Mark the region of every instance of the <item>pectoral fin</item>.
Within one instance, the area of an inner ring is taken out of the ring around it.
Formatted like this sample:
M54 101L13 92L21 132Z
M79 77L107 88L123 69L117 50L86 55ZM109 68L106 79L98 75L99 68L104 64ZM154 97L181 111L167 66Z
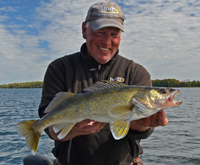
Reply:
M114 108L113 108L108 112L111 117L128 116L127 117L130 115L132 108L132 106L130 105L121 105L123 106L118 106Z
M119 121L111 121L110 124L110 129L114 138L117 140L118 140L125 137L127 134L129 130L130 126L130 122L128 121L121 120Z
M68 125L68 123L59 123L61 124L57 124L53 126L53 129L55 133L57 133L63 129L66 128L64 127Z
M65 125L65 126L62 130L57 137L59 138L57 139L63 139L70 131L74 125L74 123L68 123L66 124ZM61 126L61 125L60 124L60 126ZM56 128L56 127L55 126L55 128Z

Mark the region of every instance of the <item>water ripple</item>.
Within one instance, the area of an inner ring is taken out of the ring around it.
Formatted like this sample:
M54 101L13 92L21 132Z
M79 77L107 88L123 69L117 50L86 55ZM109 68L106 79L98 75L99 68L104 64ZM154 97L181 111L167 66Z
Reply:
M177 100L181 100L184 102L181 106L168 109L165 110L167 117L169 121L168 125L164 127L160 127L156 128L154 133L146 140L142 140L141 144L143 148L144 152L141 158L144 164L153 165L157 164L162 165L176 164L193 165L200 165L200 152L199 148L200 144L200 138L199 134L200 130L199 120L200 114L200 88L180 88L181 93L177 95Z
M200 165L200 152L199 148L200 144L200 139L199 135L200 129L199 121L200 113L200 88L180 88L181 93L177 95L177 100L182 100L183 102L182 106L170 108L165 110L169 122L167 126L156 128L154 133L147 139L140 141L144 151L141 159L145 165L169 165L173 164L196 165ZM41 89L0 89L0 153L0 165L21 165L24 157L30 153L26 145L25 139L17 134L14 127L19 121L34 119L38 119L37 110L40 102L41 94ZM43 132L40 139L38 147L38 153L44 155L50 159L54 159L53 155L50 153L54 142Z
M23 161L22 161L24 157L30 153L26 145L26 139L18 135L14 127L18 123L23 120L38 119L38 112L37 110L40 102L41 94L41 89L0 89L0 147L0 165L21 165ZM53 155L51 154L51 150L53 145L53 141L49 139L45 133L43 133L39 142L38 153L43 155L50 159L54 159Z

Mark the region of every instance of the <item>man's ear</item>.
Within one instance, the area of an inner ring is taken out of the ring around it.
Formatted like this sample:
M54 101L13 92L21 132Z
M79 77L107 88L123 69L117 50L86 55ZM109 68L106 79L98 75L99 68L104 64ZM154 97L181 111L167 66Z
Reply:
M86 28L87 30L86 26L86 22L83 22L82 25L82 35L85 40L86 38Z

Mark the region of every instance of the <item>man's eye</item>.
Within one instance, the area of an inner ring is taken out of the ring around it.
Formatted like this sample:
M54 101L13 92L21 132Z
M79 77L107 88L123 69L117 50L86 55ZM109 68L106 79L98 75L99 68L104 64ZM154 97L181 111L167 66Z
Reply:
M119 35L117 34L112 34L113 37L117 37Z
M103 35L105 33L101 32L98 32L99 35Z

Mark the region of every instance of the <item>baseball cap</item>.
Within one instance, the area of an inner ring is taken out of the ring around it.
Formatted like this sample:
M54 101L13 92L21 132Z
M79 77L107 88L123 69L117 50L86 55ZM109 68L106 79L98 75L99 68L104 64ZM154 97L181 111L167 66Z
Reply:
M124 25L123 27L124 21L124 14L120 6L119 6L115 3L111 1L101 1L92 5L89 9L86 17L85 22L90 22L92 29L95 31L105 27L115 27L121 29L123 32L124 30Z

